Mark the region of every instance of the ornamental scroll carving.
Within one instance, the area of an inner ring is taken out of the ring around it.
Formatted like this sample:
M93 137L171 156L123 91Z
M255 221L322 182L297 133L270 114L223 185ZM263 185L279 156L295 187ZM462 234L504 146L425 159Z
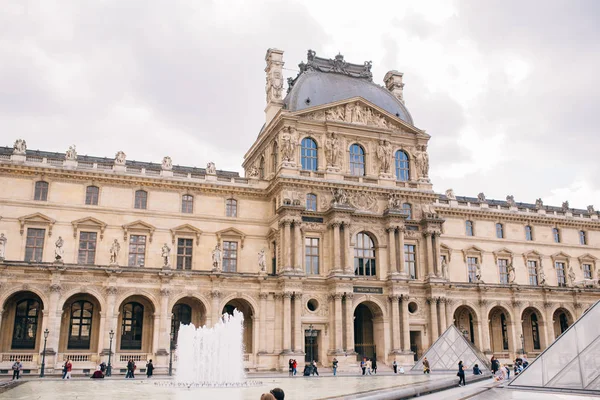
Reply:
M348 200L351 205L359 210L375 212L378 212L379 207L378 206L377 198L374 196L363 192L359 192L351 195Z
M328 109L316 111L307 115L306 118L311 120L343 122L369 126L397 131L403 131L400 125L371 107L364 105L359 102L354 102L336 106Z

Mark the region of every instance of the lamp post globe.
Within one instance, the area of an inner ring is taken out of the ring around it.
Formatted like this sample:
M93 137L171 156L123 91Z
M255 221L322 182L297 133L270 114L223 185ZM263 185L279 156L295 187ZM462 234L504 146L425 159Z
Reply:
M111 376L112 372L111 358L112 352L112 342L115 334L113 330L112 329L109 333L109 340L110 338L109 344L109 348L108 363L106 372L106 376Z
M47 339L49 334L49 330L46 328L43 333L44 335L44 345L42 355L42 360L40 372L40 376L42 379L45 375L45 363L46 349Z

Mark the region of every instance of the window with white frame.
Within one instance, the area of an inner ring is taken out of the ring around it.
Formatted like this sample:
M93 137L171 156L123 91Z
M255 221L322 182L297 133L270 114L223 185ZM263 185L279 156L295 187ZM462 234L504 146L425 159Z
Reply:
M237 272L238 248L238 242L232 241L223 241L223 272Z
M404 247L405 268L408 270L409 278L412 279L417 279L416 253L416 246L412 244L405 244Z
M508 270L508 260L506 259L498 259L497 261L499 272L499 279L501 284L507 284L509 283Z
M45 236L45 229L32 228L28 228L27 231L26 243L25 254L25 261L41 262L42 261Z
M317 195L316 195L312 193L308 193L306 196L306 210L309 211L317 211Z
M39 181L35 183L34 200L45 201L47 201L49 185L48 182L43 181Z
M555 266L557 277L558 286L563 287L567 286L566 285L566 274L565 263L563 262L557 262L559 261L555 262Z
M183 269L188 270L192 269L193 240L194 239L182 238L178 238L177 243L177 269Z
M476 282L477 280L477 272L478 258L476 257L467 257L467 266L468 278L469 282Z
M237 200L231 198L226 200L226 216L229 217L237 217Z
M582 264L584 279L592 279L593 276L592 271L592 265L590 264Z
M503 239L504 237L504 229L503 224L499 223L497 223L496 226L496 234L497 238Z
M137 266L142 267L145 265L146 235L130 235L129 243L129 247L128 266Z
M532 228L530 225L526 225L528 226L525 226L525 237L526 241L532 241L533 239Z
M194 197L191 195L187 194L182 196L182 200L181 211L183 213L193 213L193 205Z
M319 239L315 238L305 237L305 269L307 275L319 275Z
M579 241L581 245L587 245L587 236L585 231L584 230L580 230L579 233Z
M80 232L80 236L78 254L78 264L91 265L95 263L95 259L97 238L97 232L84 232Z
M527 267L528 271L529 285L536 286L538 285L538 264L536 260L527 260Z
M465 222L466 236L474 236L474 229L473 222L469 220L466 220Z

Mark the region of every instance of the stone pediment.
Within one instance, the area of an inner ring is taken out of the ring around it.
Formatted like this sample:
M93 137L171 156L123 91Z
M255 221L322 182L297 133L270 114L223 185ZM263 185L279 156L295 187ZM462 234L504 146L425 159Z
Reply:
M236 238L240 240L241 249L242 248L243 248L246 235L244 233L237 229L233 228L229 228L216 232L217 239L219 242L224 238Z
M419 133L415 129L411 127L399 118L390 114L382 109L360 97L356 97L346 101L336 103L333 105L321 106L303 110L294 114L297 116L311 120L335 122L347 123L366 126L374 128L384 129L396 132L402 132L411 131L411 133Z
M38 212L36 213L25 216L19 218L20 228L20 234L23 235L25 226L27 224L48 225L48 236L52 236L52 228L56 221L53 219Z
M127 242L128 234L133 231L136 232L136 231L147 232L149 235L149 239L150 244L152 242L153 234L156 228L149 224L140 220L138 220L122 226L124 233L124 241Z
M172 237L172 243L175 244L176 236L181 234L186 235L195 235L196 239L196 245L199 245L200 236L203 232L199 229L189 224L184 224L171 229L170 229Z
M102 241L105 228L106 228L107 224L95 218L91 217L87 217L73 221L72 220L73 232L73 237L76 238L78 229L83 228L90 228L100 230L100 239Z

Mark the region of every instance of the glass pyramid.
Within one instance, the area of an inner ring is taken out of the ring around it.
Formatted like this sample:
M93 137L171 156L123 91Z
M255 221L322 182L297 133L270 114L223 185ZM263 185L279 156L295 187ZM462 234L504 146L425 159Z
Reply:
M600 331L597 324L600 319L600 301L598 301L543 352L520 374L508 385L514 387L532 387L543 388L593 391L600 394Z
M458 370L458 362L462 359L464 367L470 370L477 363L483 373L490 372L490 367L484 355L471 343L463 336L455 325L451 325L433 344L417 362L412 369L412 371L423 371L423 360L426 356L429 362L431 371L451 371Z

